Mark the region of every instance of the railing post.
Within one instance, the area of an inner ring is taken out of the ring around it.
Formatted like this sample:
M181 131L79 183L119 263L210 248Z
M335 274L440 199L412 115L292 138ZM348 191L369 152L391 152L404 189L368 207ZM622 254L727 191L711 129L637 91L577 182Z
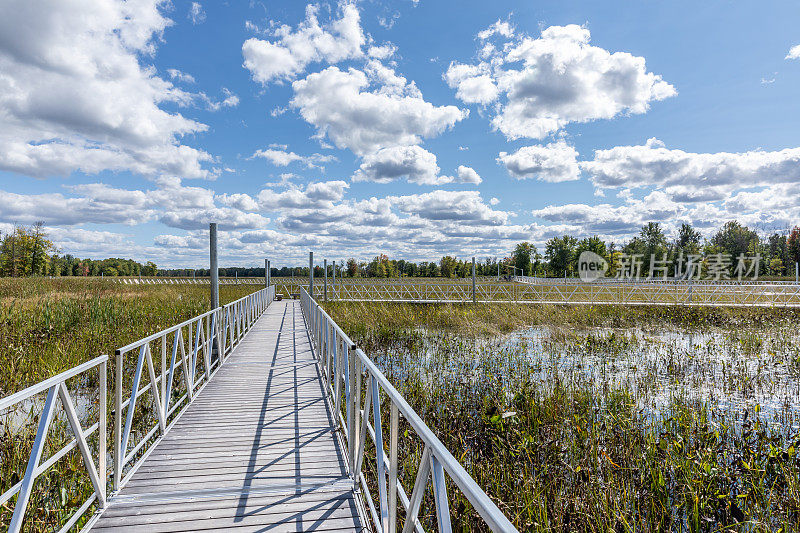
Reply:
M391 413L390 423L389 468L388 497L388 508L389 512L388 523L388 533L396 533L397 513L397 499L398 447L399 413L397 405L390 400L391 404L390 414Z
M353 435L353 444L351 448L351 452L352 456L351 460L352 464L351 471L353 475L354 486L354 490L358 490L359 470L360 468L357 462L358 452L361 447L360 434L358 429L361 424L361 393L362 371L360 362L357 356L356 347L354 344L352 350L356 356L354 364L355 372L355 390L353 395L353 408L354 412L353 421L354 434Z
M472 267L471 271L472 277L472 297L473 303L477 303L476 286L476 261L474 255L472 258Z
M309 295L313 301L314 296L313 287L314 278L313 251L309 251L309 256Z
M167 342L166 335L163 335L161 341L162 339L162 344L161 371L161 397L164 398L166 393L166 372L167 350Z
M336 262L334 259L333 263L332 274L332 299L336 300Z
M113 489L117 492L120 488L121 477L122 471L122 463L124 454L121 448L122 416L121 412L123 391L123 386L122 382L123 376L123 354L117 349L115 353L116 359L115 400L114 443L114 460L113 483Z
M107 467L107 378L107 361L103 361L99 366L99 382L100 386L99 395L99 415L98 438L98 472L101 482L102 498L99 498L103 501L107 501L107 482L108 478Z
M348 384L346 392L347 410L347 418L348 426L347 430L348 440L348 459L350 471L353 472L355 464L355 455L356 413L357 406L354 399L355 395L356 351L355 345L351 345L347 347L348 363Z
M339 424L341 395L341 388L340 388L342 368L342 356L345 354L341 354L338 346L334 344L333 350L334 366L334 381L333 385L335 398L334 397L335 423L338 427ZM329 327L326 323L326 333Z
M210 267L211 303L211 308L214 309L219 307L219 275L218 266L217 243L217 223L211 223L209 232L210 242Z

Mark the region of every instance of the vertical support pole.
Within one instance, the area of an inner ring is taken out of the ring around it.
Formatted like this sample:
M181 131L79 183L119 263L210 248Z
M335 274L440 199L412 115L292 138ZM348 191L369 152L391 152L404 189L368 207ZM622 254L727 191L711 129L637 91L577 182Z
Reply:
M219 275L218 266L217 243L217 223L211 223L209 236L210 238L210 258L211 308L215 309L219 307Z
M348 460L350 472L354 474L357 480L357 473L353 472L355 465L356 437L357 428L356 421L356 412L358 405L355 399L356 391L355 372L356 374L356 348L354 344L347 347L348 361L348 385L346 397L347 402L348 442Z
M107 371L108 363L105 361L99 365L99 381L100 385L99 398L98 456L98 472L101 483L102 496L101 501L107 501L107 466L106 462L107 450L107 382L108 376Z
M265 259L265 267L264 278L265 288L269 288L269 260Z
M333 263L332 274L332 297L335 301L336 295L336 262L334 259Z
M161 399L165 398L166 393L167 377L166 369L167 359L167 340L166 335L163 335L161 339L162 341L161 351L162 355L161 360Z
M313 285L314 280L313 259L313 252L309 252L309 295L312 299L314 298Z
M358 428L361 427L361 406L362 368L360 360L356 356L355 363L355 390L353 395L354 409L354 425L355 431L353 445L351 450L352 454L352 461L354 466L351 471L353 475L353 488L355 492L359 487L360 465L359 454L363 447L360 435ZM354 353L356 349L354 345L353 348Z
M327 259L324 259L323 262L324 276L324 280L323 301L327 303L328 276L327 269Z
M114 454L113 489L119 491L122 471L123 452L121 448L122 417L121 408L122 404L123 386L122 382L123 374L123 355L118 349L115 353L116 357L115 401Z
M472 268L471 272L472 276L472 297L473 303L477 303L476 286L476 261L474 255L472 258Z
M397 405L391 401L390 435L389 470L388 495L388 508L389 512L388 527L388 533L396 533L397 517L397 490L398 460L398 442L399 420L399 414Z

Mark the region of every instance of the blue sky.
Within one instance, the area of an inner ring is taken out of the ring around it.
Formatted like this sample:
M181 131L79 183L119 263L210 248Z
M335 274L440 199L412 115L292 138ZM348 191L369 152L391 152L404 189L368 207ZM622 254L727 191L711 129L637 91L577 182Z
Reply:
M687 221L707 232L734 218L765 232L784 230L800 220L800 140L798 136L800 68L800 5L795 2L432 2L198 2L143 0L12 0L0 7L0 230L43 220L62 252L91 257L124 256L169 267L207 264L207 222L220 222L223 264L258 265L268 256L278 265L301 262L310 248L327 259L366 258L382 253L420 261L444 256L503 256L520 240L532 240L541 250L547 238L565 233L623 241L647 221L659 221L670 231Z

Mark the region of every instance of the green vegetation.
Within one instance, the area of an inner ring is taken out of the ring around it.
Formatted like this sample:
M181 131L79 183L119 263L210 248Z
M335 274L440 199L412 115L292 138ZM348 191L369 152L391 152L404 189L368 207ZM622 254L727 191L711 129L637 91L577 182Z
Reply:
M374 360L467 470L522 531L676 531L697 532L738 531L796 531L800 525L800 409L794 400L800 375L800 347L795 329L799 312L787 310L713 309L472 305L392 305L338 303L325 305L331 315ZM421 454L420 444L401 422L400 478L410 491ZM455 529L462 531L486 530L453 485L448 486ZM425 525L435 527L429 494L425 506ZM486 337L531 325L517 334Z
M124 285L98 279L57 278L53 279L0 279L0 368L0 398L103 354L113 354L114 349L202 313L208 309L209 289L207 285ZM220 300L223 304L262 288L256 285L221 285Z

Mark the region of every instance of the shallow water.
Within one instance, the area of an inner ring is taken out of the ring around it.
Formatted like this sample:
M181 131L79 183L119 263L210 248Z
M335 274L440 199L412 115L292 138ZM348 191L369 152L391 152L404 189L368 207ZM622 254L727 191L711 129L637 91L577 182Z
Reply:
M741 337L718 331L700 333L674 331L650 332L639 329L619 329L601 328L568 332L564 339L553 328L539 327L514 333L489 344L489 348L510 350L526 356L538 370L538 377L543 383L557 376L566 381L589 381L613 388L626 388L648 414L658 414L677 399L705 402L712 410L744 413L745 409L759 409L767 418L794 419L792 427L796 429L800 411L800 376L792 359L799 344L796 337L787 344L784 339L758 338L760 347L755 350L747 348ZM591 344L600 345L597 350L591 349Z
M800 429L800 337L785 332L729 331L654 331L637 328L614 329L610 328L571 329L551 326L540 326L493 338L477 340L463 339L431 332L419 332L417 341L410 346L393 346L375 358L399 379L415 374L427 382L447 386L448 382L473 381L475 387L486 386L489 379L512 394L519 382L526 379L546 391L556 380L596 389L600 393L615 389L627 389L645 416L652 417L664 415L677 402L706 404L710 412L735 420L743 418L746 411L759 414L761 419L781 432L793 433Z

